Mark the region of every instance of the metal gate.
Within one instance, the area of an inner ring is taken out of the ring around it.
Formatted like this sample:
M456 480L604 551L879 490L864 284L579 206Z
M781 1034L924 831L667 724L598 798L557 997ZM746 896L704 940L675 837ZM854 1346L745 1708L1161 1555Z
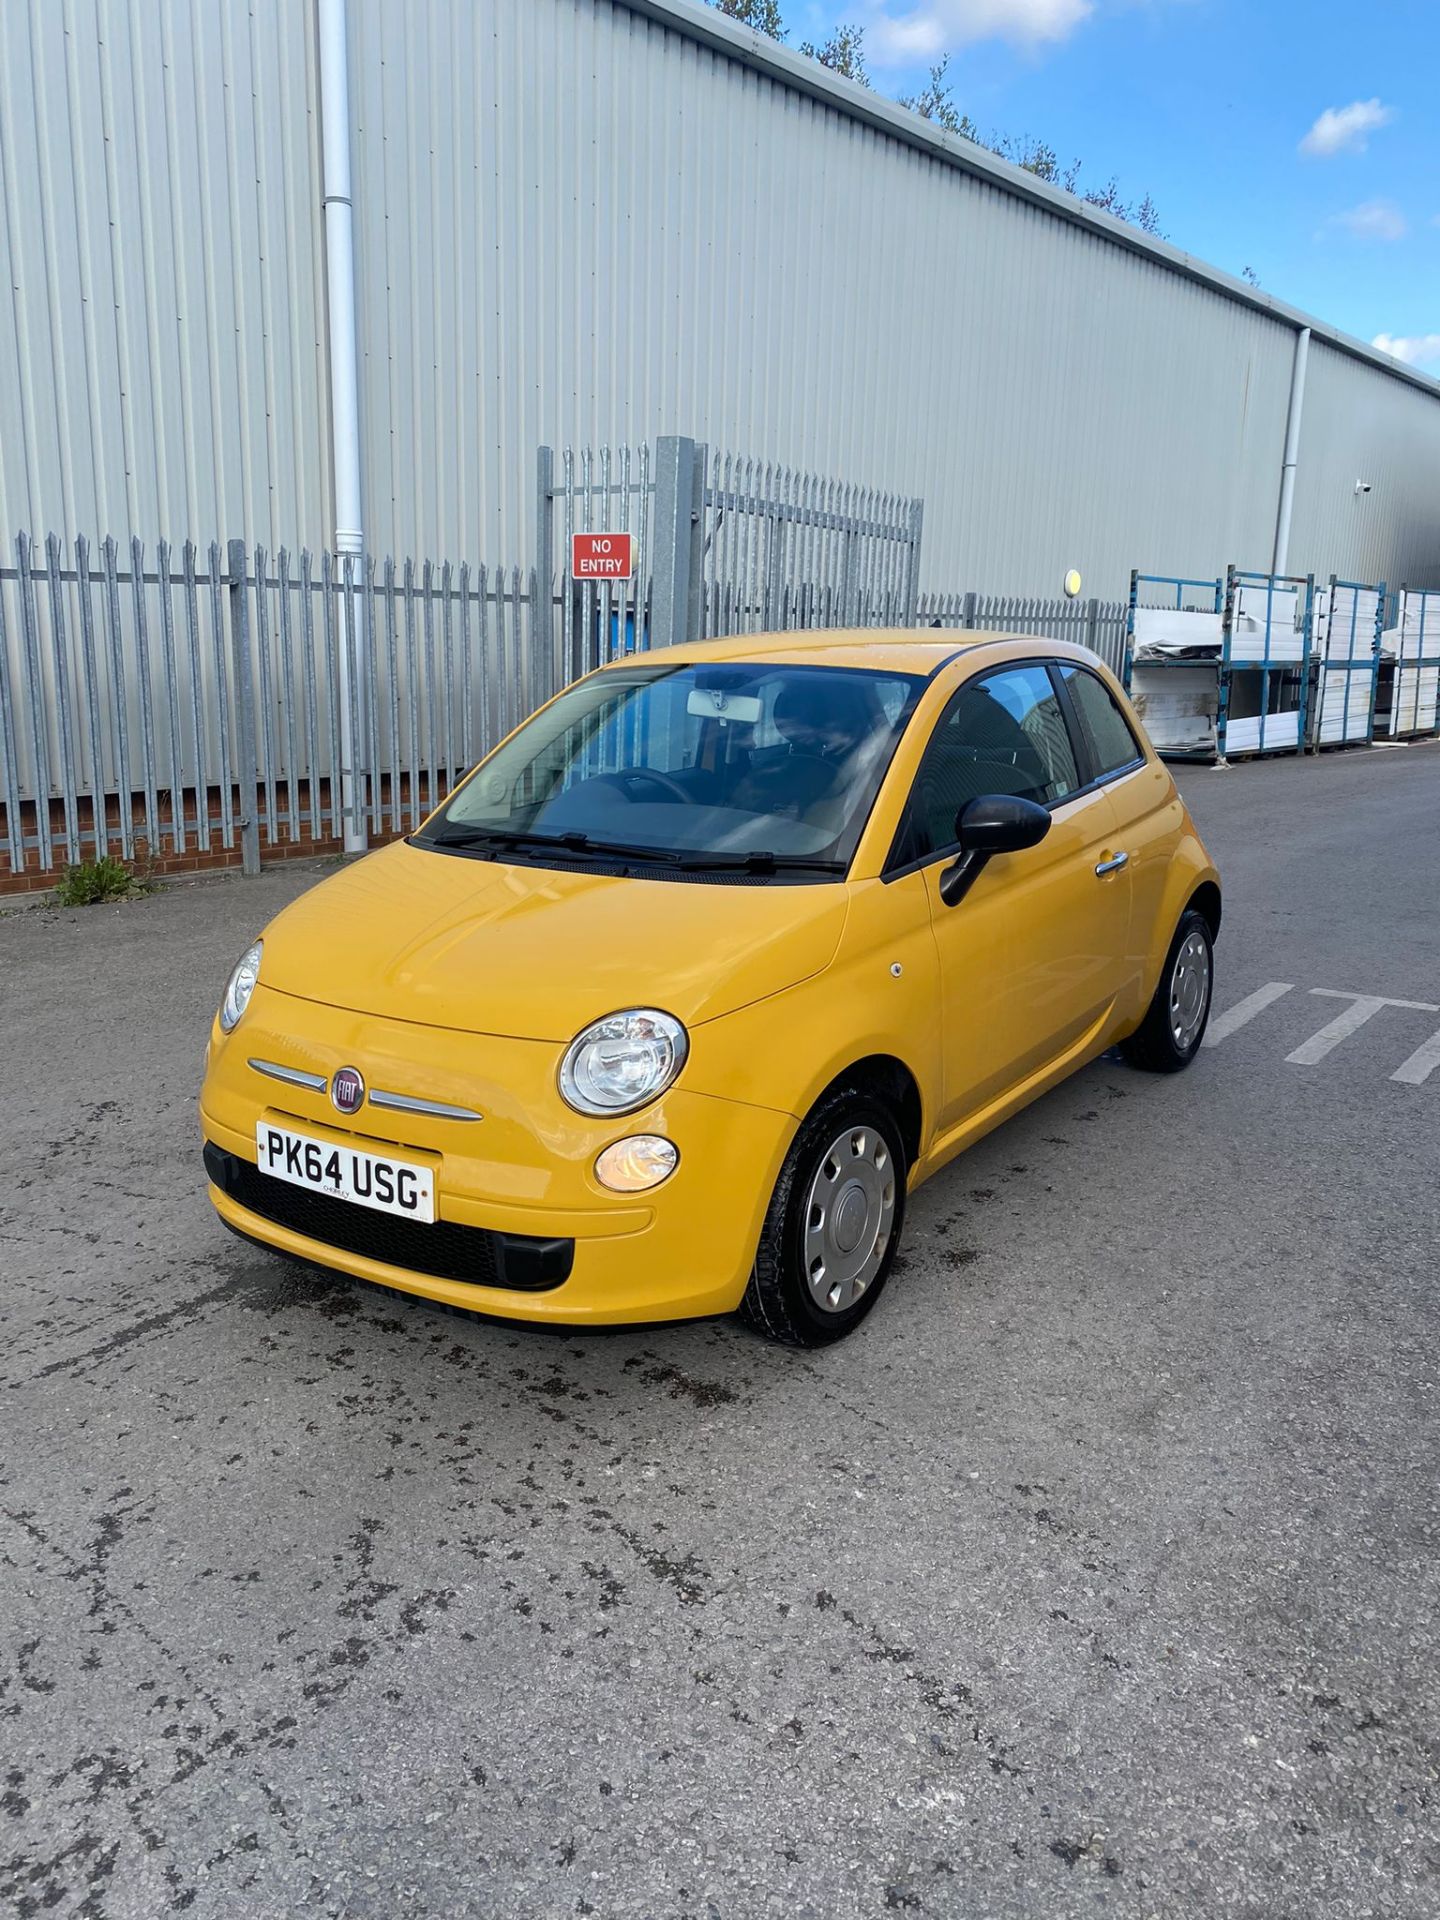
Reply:
M540 652L553 662L553 690L622 654L651 646L651 602L654 568L652 549L655 485L649 444L638 448L563 449L557 464L553 450L542 446L538 455L537 500ZM574 536L601 532L627 534L632 540L633 572L621 579L579 581L570 576Z
M690 438L672 435L649 446L562 453L540 448L537 479L538 555L542 622L555 621L554 651L562 678L571 678L623 653L719 635L822 627L911 626L916 618L923 509L919 500L708 449ZM624 579L597 581L572 578L571 544L575 535L603 532L632 536L632 572Z
M704 636L814 628L903 627L915 623L923 503L893 494L795 472L790 469L726 454L710 457L703 487L703 540L699 629Z

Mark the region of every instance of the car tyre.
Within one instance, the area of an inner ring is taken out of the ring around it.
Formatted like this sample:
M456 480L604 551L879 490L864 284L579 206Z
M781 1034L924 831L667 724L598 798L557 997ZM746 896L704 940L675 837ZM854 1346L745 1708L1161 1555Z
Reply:
M1178 1072L1189 1065L1200 1048L1209 1017L1213 987L1213 937L1209 923L1198 910L1188 907L1181 917L1145 1019L1135 1033L1121 1043L1121 1052L1131 1065L1150 1072Z
M908 1170L901 1129L890 1107L866 1088L844 1085L821 1099L801 1126L780 1173L763 1224L753 1270L740 1310L741 1317L758 1331L783 1344L811 1348L830 1344L851 1332L873 1309L890 1273L903 1228Z

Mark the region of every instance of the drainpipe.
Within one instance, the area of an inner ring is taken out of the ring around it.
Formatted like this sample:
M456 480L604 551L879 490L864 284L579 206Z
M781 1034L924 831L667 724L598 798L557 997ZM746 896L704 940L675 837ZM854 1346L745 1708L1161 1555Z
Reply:
M1296 334L1292 364L1292 372L1272 565L1272 573L1283 576L1287 569L1289 540L1292 516L1294 487L1302 419L1307 365L1311 331L1309 327L1302 327Z
M326 245L331 423L336 522L334 544L341 561L352 555L358 577L363 549L360 448L360 415L351 172L347 21L347 0L317 0L323 167L323 213ZM366 827L355 772L355 734L364 683L358 656L364 640L354 609L354 596L346 596L337 639L339 678L341 768L344 848L348 854L366 851Z

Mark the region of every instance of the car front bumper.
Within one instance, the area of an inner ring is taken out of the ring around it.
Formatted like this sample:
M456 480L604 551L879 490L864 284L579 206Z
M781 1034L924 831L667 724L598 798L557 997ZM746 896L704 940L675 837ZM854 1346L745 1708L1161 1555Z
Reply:
M223 1221L239 1234L290 1256L490 1316L573 1325L658 1321L733 1312L744 1293L769 1198L797 1124L789 1113L674 1089L640 1113L600 1122L571 1112L557 1092L555 1044L461 1033L370 1017L261 988L232 1035L214 1031L199 1111L212 1201ZM416 1222L397 1233L379 1225L392 1217L335 1201L357 1231L335 1230L348 1244L326 1238L325 1209L271 1205L257 1168L256 1128L267 1123L427 1165L434 1171L438 1236ZM325 1090L280 1083L250 1063L258 1058L329 1080L342 1065L358 1068L369 1088L401 1088L409 1096L480 1112L475 1121L383 1110L366 1103L352 1118L339 1116ZM594 1160L610 1142L640 1131L663 1134L679 1148L679 1165L663 1186L641 1195L610 1194L594 1177Z

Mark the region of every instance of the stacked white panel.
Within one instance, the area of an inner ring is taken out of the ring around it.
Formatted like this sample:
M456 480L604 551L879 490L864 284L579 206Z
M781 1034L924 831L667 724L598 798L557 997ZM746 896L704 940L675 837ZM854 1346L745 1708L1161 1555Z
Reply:
M1175 658L1218 659L1223 643L1223 617L1217 612L1188 609L1143 607L1137 605L1134 615L1134 657L1137 662Z
M1219 675L1217 665L1147 666L1137 660L1132 670L1131 699L1156 750L1163 754L1212 755L1216 752Z
M1299 728L1300 711L1296 708L1262 716L1227 720L1226 735L1226 755L1298 748L1300 743Z
M1304 607L1300 593L1294 586L1271 589L1251 584L1237 588L1231 626L1230 655L1232 662L1300 663L1305 652Z

